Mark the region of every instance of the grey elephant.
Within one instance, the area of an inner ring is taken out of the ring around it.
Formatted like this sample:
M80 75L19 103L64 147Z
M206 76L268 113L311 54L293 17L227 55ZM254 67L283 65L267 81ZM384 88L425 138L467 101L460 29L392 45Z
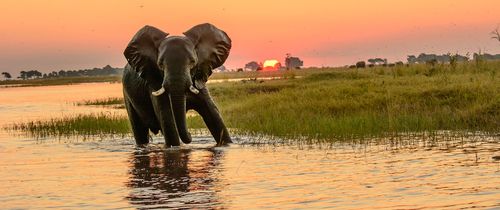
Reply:
M218 145L231 143L231 139L223 120L205 84L213 69L222 65L228 57L231 46L231 40L226 33L211 24L206 23L198 25L183 33L185 36L169 36L169 34L151 26L145 26L136 33L124 51L128 63L125 67L122 80L125 103L135 140L138 145L149 143L149 130L156 135L160 130L163 134L167 147L180 145L179 137L186 145L192 141L186 123L186 111L192 109L199 113Z

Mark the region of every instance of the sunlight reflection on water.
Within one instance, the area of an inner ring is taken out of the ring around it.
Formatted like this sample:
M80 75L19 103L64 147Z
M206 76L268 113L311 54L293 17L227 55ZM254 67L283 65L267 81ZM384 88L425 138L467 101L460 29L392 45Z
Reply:
M59 209L82 208L96 209L123 208L227 208L231 209L266 208L354 208L358 209L375 208L389 209L400 208L495 208L500 204L500 161L491 158L500 155L499 136L478 136L446 138L446 131L432 138L422 138L417 135L398 140L385 139L369 141L365 143L301 144L294 143L252 144L252 137L236 138L236 143L227 147L214 147L215 142L211 137L203 136L194 137L192 144L172 149L164 149L161 137L155 137L154 143L144 148L136 147L130 138L116 138L89 140L47 138L42 140L36 140L24 137L15 137L0 130L0 202L3 208L54 208ZM122 96L119 84L91 84L78 86L39 87L35 89L9 88L13 92L6 93L0 88L0 114L9 116L0 120L0 127L15 120L38 119L78 112L98 112L104 108L74 107L73 102L91 99ZM18 96L22 98L13 99L8 97ZM32 95L31 99L23 98Z
M86 100L103 99L110 97L123 97L120 83L88 83L86 84L81 84L58 86L25 87L9 88L0 88L0 121L0 125L4 125L8 123L39 119L46 119L52 117L60 117L66 115L72 115L80 113L94 113L106 110L100 107L92 107L74 106L74 103ZM111 110L107 109L106 111L110 111L123 113L123 110Z

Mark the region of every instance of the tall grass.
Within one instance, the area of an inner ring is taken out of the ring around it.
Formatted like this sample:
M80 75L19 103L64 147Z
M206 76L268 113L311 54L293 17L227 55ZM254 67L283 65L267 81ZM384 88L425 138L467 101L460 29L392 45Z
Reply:
M456 63L452 65L419 65L358 69L300 70L303 78L295 78L296 73L286 72L289 76L280 76L286 79L263 81L255 80L243 82L209 84L210 91L221 111L227 125L233 133L249 135L265 135L288 138L307 139L343 139L355 137L388 137L404 133L448 131L478 131L498 135L500 128L500 80L497 73L500 69L500 62L482 62ZM127 117L103 115L87 116L80 115L57 120L15 125L16 129L34 132L62 134L89 134L93 131L104 133L129 133ZM197 114L188 118L189 128L205 128L203 121Z
M244 84L238 83L211 84L211 90L229 127L236 128L238 133L249 134L261 134L292 138L305 136L310 138L329 139L347 138L351 137L388 136L404 132L418 132L442 130L481 131L498 133L500 126L500 81L496 73L500 70L500 62L486 62L481 64L473 63L460 63L455 66L445 65L417 65L388 68L382 67L353 70L333 70L329 72L312 74L302 79L275 81L267 81L263 83Z
M105 106L115 108L125 108L124 101L124 99L122 98L110 97L109 98L101 99L87 100L75 103L76 105L81 106L89 105L94 106Z
M102 111L101 113L91 114L82 114L71 116L67 116L59 118L53 118L49 120L39 120L27 122L14 123L6 127L6 129L23 131L34 137L41 138L52 136L64 137L73 136L81 136L85 137L100 136L106 136L115 135L124 136L130 134L129 122L126 116L107 113Z
M101 113L82 114L53 118L46 120L37 120L26 122L13 123L4 127L4 129L14 131L21 131L29 136L37 138L56 137L76 137L90 138L94 137L103 138L113 136L117 136L122 137L131 135L131 130L128 117L124 115L112 114L105 112L99 112ZM187 121L190 126L190 131L196 134L200 133L205 134L208 132L203 129L206 128L203 121L199 115L195 114L191 114L187 119Z

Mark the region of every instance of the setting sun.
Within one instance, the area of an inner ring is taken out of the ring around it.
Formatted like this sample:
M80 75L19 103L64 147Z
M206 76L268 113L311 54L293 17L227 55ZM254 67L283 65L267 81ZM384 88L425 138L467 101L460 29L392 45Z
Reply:
M120 0L2 0L0 18L0 134L0 209L319 209L433 209L498 208L500 195L500 54L500 0L428 0L416 1L384 0L336 1L314 0L275 1L263 0L244 1L224 0L210 1Z
M271 60L265 60L263 63L263 70L279 70L281 66L281 64L278 60L274 59L269 59Z

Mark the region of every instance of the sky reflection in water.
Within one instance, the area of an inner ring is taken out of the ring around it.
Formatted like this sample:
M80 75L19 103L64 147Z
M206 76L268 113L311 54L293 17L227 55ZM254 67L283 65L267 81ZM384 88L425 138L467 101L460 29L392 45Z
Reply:
M69 209L74 208L106 209L125 208L175 208L179 207L244 209L251 208L321 208L325 207L350 208L448 208L452 209L472 207L483 208L498 207L500 191L500 162L491 158L500 155L499 136L452 138L422 139L412 137L399 141L390 141L367 144L284 145L280 144L256 145L244 144L248 139L236 139L237 143L227 147L214 147L215 141L209 137L194 137L193 144L177 149L164 149L161 137L155 137L154 143L144 148L136 148L132 139L77 140L48 138L36 140L25 137L13 136L2 130L0 136L0 200L3 208ZM4 116L0 121L0 126L20 120L33 119L44 119L54 116L69 114L77 110L82 113L100 112L104 108L74 107L72 102L83 100L110 97L119 97L121 93L119 84L92 84L84 87L77 85L30 89L16 88L0 89L0 114ZM18 94L20 98L10 98L8 94Z

